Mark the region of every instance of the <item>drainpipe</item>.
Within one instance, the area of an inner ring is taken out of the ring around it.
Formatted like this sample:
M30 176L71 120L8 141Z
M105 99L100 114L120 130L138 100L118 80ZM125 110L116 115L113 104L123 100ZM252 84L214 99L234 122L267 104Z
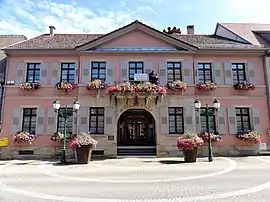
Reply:
M263 56L263 61L264 71L266 86L267 89L265 90L267 91L266 94L267 98L268 114L269 120L270 118L270 59L269 54L270 56L270 50L267 50L265 54ZM268 58L269 56L269 60L268 62Z

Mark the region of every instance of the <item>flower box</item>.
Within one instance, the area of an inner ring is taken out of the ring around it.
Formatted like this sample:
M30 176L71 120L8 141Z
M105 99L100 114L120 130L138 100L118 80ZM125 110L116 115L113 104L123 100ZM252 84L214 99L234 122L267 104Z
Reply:
M169 90L174 90L172 91L180 92L182 95L183 93L187 88L187 87L186 83L183 82L179 80L176 81L172 82L173 83L168 83L167 86Z
M20 131L22 132L17 132L17 133L13 135L13 139L14 143L18 143L19 144L23 143L32 144L32 143L36 138L37 136L34 134L28 133L30 132Z
M258 144L260 142L261 134L260 134L255 131L249 131L247 132L238 132L236 136L237 138L250 143L253 144Z
M255 89L255 85L245 81L243 82L234 84L233 86L235 90L240 91L246 91L253 90Z
M24 91L33 91L38 89L42 86L38 83L25 82L25 83L20 84L19 88Z
M196 84L196 88L198 91L202 91L206 92L205 91L207 92L212 91L216 89L217 89L218 85L216 83L210 82L206 82L204 83L200 83Z
M59 82L56 84L56 88L59 90L61 90L65 92L70 92L77 86L73 83L67 82Z
M55 132L51 137L51 140L55 142L63 142L64 138L64 134L59 132ZM68 141L72 140L72 139L74 136L75 135L67 134L66 137L66 141Z
M97 99L100 95L100 91L103 89L105 89L109 86L103 81L98 79L96 80L95 80L91 82L88 83L86 87L88 91L89 90L92 93L94 91L97 97Z
M222 136L221 136L217 133L213 132L210 132L210 138L211 142L221 142L222 140ZM197 135L201 138L202 138L205 143L209 142L208 141L208 137L209 137L207 132L203 132Z

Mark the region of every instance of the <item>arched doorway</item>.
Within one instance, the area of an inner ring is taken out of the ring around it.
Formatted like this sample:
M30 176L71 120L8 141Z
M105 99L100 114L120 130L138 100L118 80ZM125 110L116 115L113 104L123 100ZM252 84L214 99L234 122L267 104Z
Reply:
M129 109L122 113L118 120L117 129L117 156L151 156L156 155L156 140L155 121L153 116L147 111L143 109Z

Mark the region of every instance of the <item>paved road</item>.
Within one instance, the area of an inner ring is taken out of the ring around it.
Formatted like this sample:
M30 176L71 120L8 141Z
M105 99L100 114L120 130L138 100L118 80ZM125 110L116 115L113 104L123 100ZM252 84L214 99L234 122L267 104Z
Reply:
M179 158L173 158L159 159L155 158L139 159L134 158L130 159L115 159L91 162L89 165L79 165L59 166L52 162L40 161L6 161L0 162L0 201L11 202L27 202L31 201L38 202L64 201L93 202L145 202L182 202L192 201L221 202L269 202L270 194L270 157L248 157L244 158L215 158L214 162L210 163L204 158L200 159L194 164L183 164Z

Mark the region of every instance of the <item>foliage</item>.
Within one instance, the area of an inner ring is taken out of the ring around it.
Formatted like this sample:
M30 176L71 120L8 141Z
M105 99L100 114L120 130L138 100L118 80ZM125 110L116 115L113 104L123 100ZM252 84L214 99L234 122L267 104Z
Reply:
M251 131L247 132L238 132L237 134L237 138L238 138L245 141L255 144L259 143L260 141L261 134L260 134L255 131Z
M192 150L202 145L203 145L203 139L199 137L196 133L185 133L185 134L177 138L177 146L179 150Z
M187 84L179 80L175 80L177 81L173 81L172 83L168 83L168 85L167 83L168 89L175 90L180 90L185 91L187 87Z
M51 136L51 140L55 142L62 142L64 139L64 134L59 132L57 132L53 133L53 135ZM66 140L69 141L73 138L74 135L68 134L66 134Z
M56 88L60 90L63 90L65 92L69 92L73 90L76 86L74 83L66 82L59 82L56 84Z
M34 83L26 82L21 84L20 84L19 88L22 90L27 91L32 91L36 90L40 88L40 84L38 83Z
M108 85L106 84L107 83L101 80L97 79L95 80L94 80L88 83L87 86L87 90L100 89L104 89L108 87Z
M20 143L27 143L32 144L32 142L36 139L36 135L34 134L30 134L29 132L21 131L22 132L17 132L17 133L13 135L13 140L14 142L19 144Z
M216 83L210 82L207 82L203 83L198 83L196 86L197 90L202 91L212 91L216 89L218 85Z
M72 138L70 146L72 149L76 149L76 147L81 147L83 145L90 145L91 148L96 147L96 146L98 142L98 141L95 140L90 134L91 133L82 132L84 133L81 133L77 135L73 138Z
M255 89L255 85L250 83L246 81L243 82L234 84L233 86L235 90L244 91L253 90Z
M222 141L222 137L218 134L215 134L215 132L210 132L210 140L213 142L220 142ZM203 132L197 135L205 141L203 142L208 142L208 134L207 132Z

